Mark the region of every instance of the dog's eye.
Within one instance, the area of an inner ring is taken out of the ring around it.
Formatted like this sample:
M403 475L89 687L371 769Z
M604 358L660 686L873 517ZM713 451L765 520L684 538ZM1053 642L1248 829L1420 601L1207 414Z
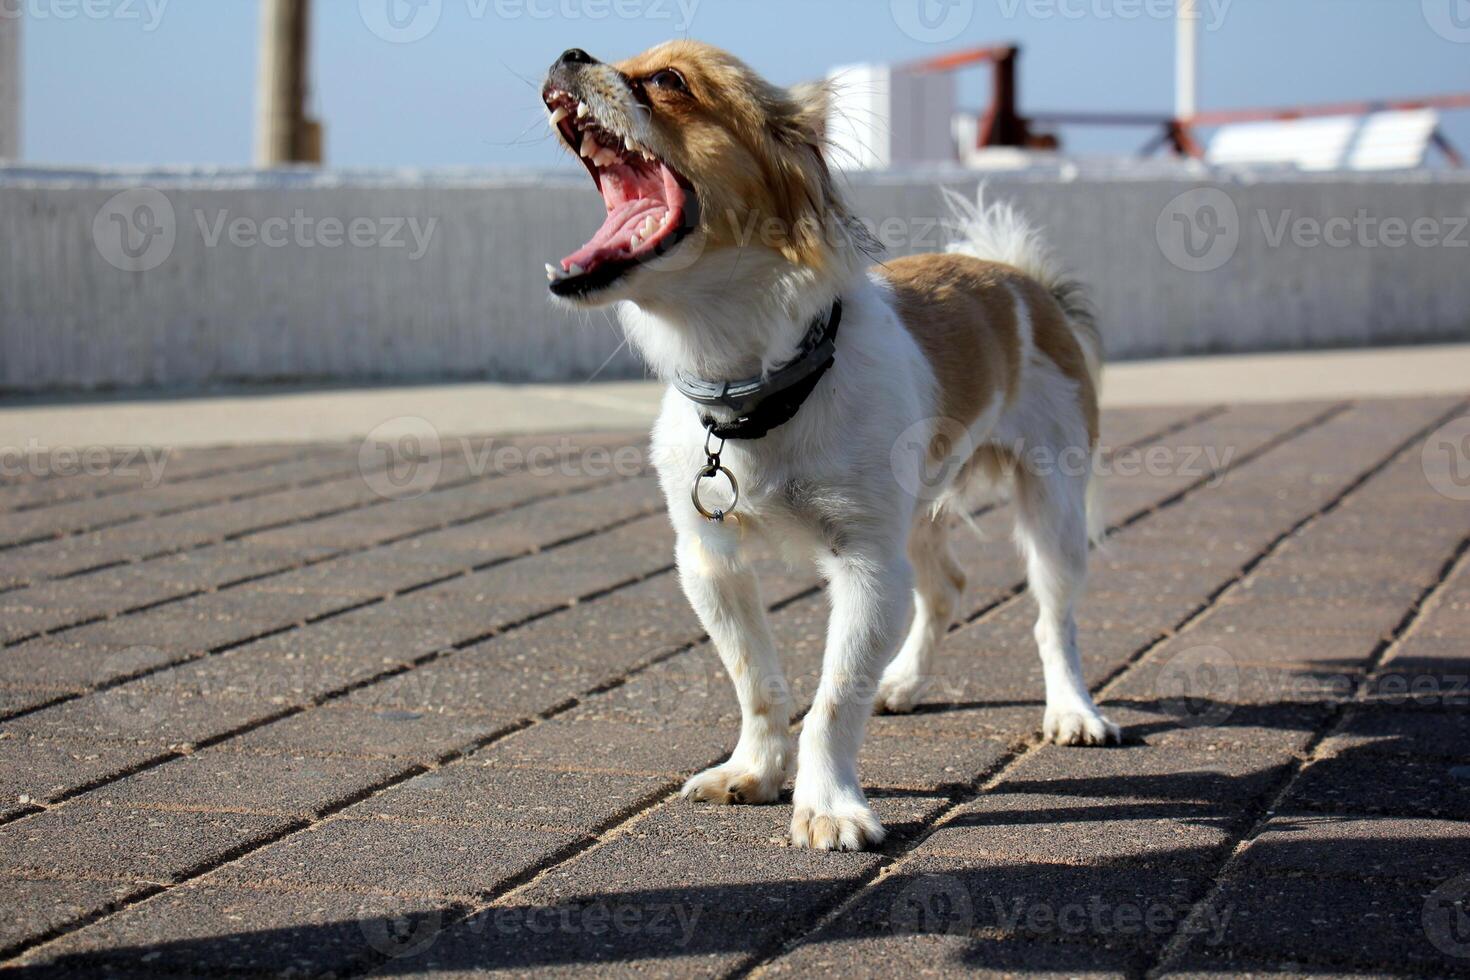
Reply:
M647 80L650 85L659 88L688 93L688 88L684 78L677 70L669 68L658 71L651 75Z

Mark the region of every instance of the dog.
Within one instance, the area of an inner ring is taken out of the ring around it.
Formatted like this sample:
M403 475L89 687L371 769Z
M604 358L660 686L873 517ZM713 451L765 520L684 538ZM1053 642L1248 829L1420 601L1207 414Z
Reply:
M1029 224L1008 207L955 198L959 240L947 251L871 265L872 241L849 210L828 165L824 128L830 96L824 85L778 87L720 48L678 39L613 65L569 49L550 68L541 91L553 130L587 168L604 199L608 217L586 245L546 269L553 297L578 309L615 304L628 340L668 387L653 431L651 453L675 531L679 580L734 683L742 715L738 744L727 761L687 780L683 796L713 804L773 802L793 775L791 842L819 850L859 850L880 845L885 832L863 793L856 762L869 713L911 711L922 692L936 646L952 624L966 581L948 541L977 489L999 483L1015 502L1017 540L1039 610L1035 632L1045 676L1044 738L1068 746L1120 742L1120 729L1098 712L1081 673L1073 608L1085 579L1089 549L1089 465L1045 468L1023 464L1016 447L1042 450L1051 458L1096 453L1101 342L1083 288L1063 272ZM791 734L792 702L750 557L763 544L815 565L827 583L830 617L821 678L795 744Z

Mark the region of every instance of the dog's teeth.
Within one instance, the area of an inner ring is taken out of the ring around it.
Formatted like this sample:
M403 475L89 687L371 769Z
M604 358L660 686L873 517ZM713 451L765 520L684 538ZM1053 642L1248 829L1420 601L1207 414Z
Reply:
M638 234L634 234L631 239L630 247L630 251L636 251L643 243L643 241Z
M545 269L548 281L555 281L562 276L561 270L557 267L550 263L545 263Z
M608 166L618 161L619 157L616 151L606 148L601 148L593 158L595 164L600 167Z
M578 264L573 263L567 271L567 276L572 277L583 275L586 270Z
M579 150L580 155L585 158L594 158L600 149L599 145L590 132L585 132Z
M576 108L576 118L581 119L586 117L590 111L589 107L583 102L579 101Z
M658 223L652 215L649 215L641 227L640 232L644 239L651 237L658 229Z
M558 107L551 112L549 117L551 125L556 126L569 116L568 110L564 107Z

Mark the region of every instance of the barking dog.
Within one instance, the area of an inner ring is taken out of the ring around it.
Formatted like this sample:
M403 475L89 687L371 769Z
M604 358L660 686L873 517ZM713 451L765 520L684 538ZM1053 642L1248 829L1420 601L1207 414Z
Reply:
M680 580L735 684L743 718L737 746L728 762L688 779L683 795L712 803L774 802L794 768L793 843L820 849L860 849L878 844L885 835L861 788L856 763L867 717L874 707L900 713L913 707L966 584L947 542L975 488L1001 482L1016 503L1016 533L1040 612L1035 634L1045 672L1044 737L1069 746L1119 741L1119 729L1098 712L1081 675L1073 610L1086 573L1088 466L1028 466L1021 458L1088 459L1096 447L1100 343L1077 284L1061 275L1039 238L1010 209L953 199L961 240L946 253L907 257L867 270L868 239L845 205L824 160L825 91L819 86L784 89L766 82L736 58L707 45L676 40L614 65L570 49L551 67L542 92L553 128L589 170L606 204L606 219L589 242L547 270L554 296L584 308L615 303L629 339L669 387L653 435L653 455L675 529ZM828 584L831 614L821 679L793 752L790 697L749 556L762 542L816 564Z

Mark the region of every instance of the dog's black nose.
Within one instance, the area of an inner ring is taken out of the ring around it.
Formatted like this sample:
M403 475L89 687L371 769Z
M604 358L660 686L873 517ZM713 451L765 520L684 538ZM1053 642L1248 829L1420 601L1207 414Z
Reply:
M572 48L563 52L558 61L559 65L593 64L597 63L595 59L582 49L578 48Z

